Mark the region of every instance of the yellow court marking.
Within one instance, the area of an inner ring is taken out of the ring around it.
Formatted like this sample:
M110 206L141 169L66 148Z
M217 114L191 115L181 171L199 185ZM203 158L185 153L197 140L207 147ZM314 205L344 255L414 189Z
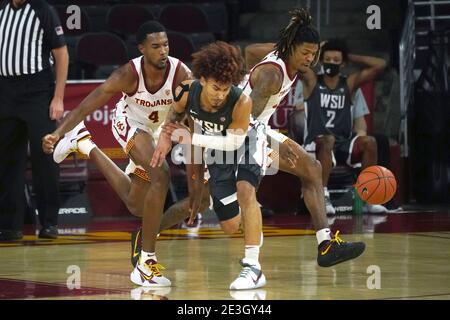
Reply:
M0 247L14 247L28 245L59 245L82 244L92 243L121 242L130 241L131 237L131 232L113 231L100 231L96 232L87 232L83 234L63 235L54 240L44 239L40 239L34 235L25 235L22 240L11 242L6 242L0 243ZM198 239L205 239L226 238L230 237L235 238L244 236L240 233L229 235L225 234L219 227L213 228L209 227L207 228L201 228L171 229L166 230L161 233L158 240L175 240ZM310 235L315 234L315 230L297 229L284 229L276 227L264 227L263 232L265 237L282 236L287 236Z

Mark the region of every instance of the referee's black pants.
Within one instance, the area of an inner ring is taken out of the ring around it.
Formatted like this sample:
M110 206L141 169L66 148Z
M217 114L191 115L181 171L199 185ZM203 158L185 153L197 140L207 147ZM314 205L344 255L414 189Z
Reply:
M28 161L28 140L30 144L30 148L33 188L36 194L36 205L39 215L39 220L42 227L57 226L57 220L60 203L59 194L59 166L53 161L52 156L44 153L41 146L41 140L44 135L54 131L56 127L56 121L49 119L49 108L54 92L54 77L51 70L45 70L35 74L12 77L0 77L0 229L21 231L24 223L25 201L25 171Z

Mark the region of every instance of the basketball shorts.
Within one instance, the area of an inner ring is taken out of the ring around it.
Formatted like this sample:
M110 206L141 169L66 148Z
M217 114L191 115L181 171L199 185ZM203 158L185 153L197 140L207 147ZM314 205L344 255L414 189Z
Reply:
M355 146L355 142L358 136L354 131L349 139L341 140L336 140L332 154L333 166L340 165L344 164L353 168L361 168L361 155L359 150ZM305 146L305 149L315 160L316 156L315 154L316 150L316 142L313 141L309 144Z
M153 133L152 129L140 122L127 116L126 114L122 114L117 110L115 110L114 115L112 122L112 131L115 138L122 148L127 156L135 143L134 139L137 133L141 130L150 133L154 137L155 145L157 141L157 136ZM150 181L150 177L146 171L142 166L138 165L129 158L129 163L126 168L125 171L126 174L133 174L141 178L146 181Z
M259 135L255 141L250 138L255 138L259 133L255 130L250 130L241 148L233 152L223 152L223 157L228 161L208 161L208 156L205 156L205 160L208 170L207 176L209 176L208 183L214 211L221 222L232 218L238 215L240 211L239 205L237 199L237 182L242 181L246 181L257 189L261 181L263 174L263 162L267 157L263 155L265 154L267 142L264 135ZM207 150L207 155L215 156L222 151L214 150Z

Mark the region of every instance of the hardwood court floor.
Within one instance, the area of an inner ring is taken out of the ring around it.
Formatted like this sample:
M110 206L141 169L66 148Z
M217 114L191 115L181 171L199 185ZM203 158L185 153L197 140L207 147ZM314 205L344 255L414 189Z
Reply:
M260 259L268 284L262 289L235 292L229 291L228 287L241 270L237 260L243 256L243 238L238 235L231 237L224 235L213 220L206 218L198 228L183 228L171 229L161 234L157 247L158 261L167 268L163 272L172 282L172 287L155 290L143 289L132 284L129 280L131 269L129 258L130 250L129 233L136 225L135 221L94 223L84 229L65 230L66 234L55 240L37 240L34 235L25 236L23 241L0 244L0 299L170 299L185 300L208 299L257 299L262 300L333 299L450 299L450 211L441 212L413 213L399 213L382 216L338 216L330 219L332 230L341 230L342 238L348 241L365 241L366 252L356 260L346 262L330 268L321 268L316 264L317 253L315 236L308 216L279 215L265 221L265 237ZM80 289L71 289L74 271L80 270ZM374 279L374 272L379 271L380 289L367 287L378 284Z

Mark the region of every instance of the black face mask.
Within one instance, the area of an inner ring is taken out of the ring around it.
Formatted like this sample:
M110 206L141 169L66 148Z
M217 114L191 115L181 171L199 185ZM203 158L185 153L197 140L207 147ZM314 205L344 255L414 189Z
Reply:
M333 77L339 74L340 70L340 64L327 63L323 63L324 74L328 76Z

